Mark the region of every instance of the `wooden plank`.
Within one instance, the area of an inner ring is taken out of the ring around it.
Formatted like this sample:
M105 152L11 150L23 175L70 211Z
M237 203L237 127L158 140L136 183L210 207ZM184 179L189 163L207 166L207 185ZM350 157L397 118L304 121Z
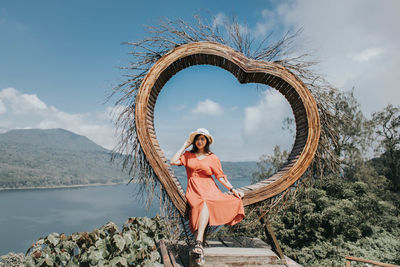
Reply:
M223 58L218 56L215 56L216 60L216 66L220 67L221 66L223 65Z
M219 238L218 239L218 240L215 239L207 240L207 242L210 248L211 247L222 247L227 245L222 242L224 240Z
M157 99L159 91L158 93L156 90L152 90L150 94L153 98L155 101Z
M204 61L202 56L204 55L202 54L195 54L195 58L196 64L201 65L206 63L206 61Z
M258 238L252 238L241 236L237 237L232 237L235 239L240 243L242 247L256 248L260 248L271 249L271 246L266 243L260 239Z
M296 90L291 90L286 94L284 96L288 101L290 103L291 107L296 103L299 97L299 96Z
M236 247L217 247L213 248L205 248L205 256L208 258L214 256L218 256L220 261L224 260L224 257L234 257L238 258L249 257L261 257L265 256L270 257L277 258L276 254L272 251L265 249L246 248Z
M210 266L216 267L223 266L225 267L230 266L262 266L266 267L271 266L275 267L286 266L301 267L295 262L286 256L285 259L288 265L284 265L282 261L279 259L278 255L271 250L271 246L259 239L242 236L243 237L220 237L225 242L236 245L232 247L226 247L223 243L216 239L209 240L210 247L204 248L205 258L205 267ZM190 251L191 247L188 247L182 242L178 244L178 251L182 251L177 256L180 266L188 266L197 267L194 262ZM235 246L238 244L242 244L242 246Z
M294 90L296 90L288 83L286 83L286 86L279 88L279 92L283 95L286 95L289 91Z
M230 237L218 237L218 239L222 242L224 246L229 247L242 247L242 244L235 239L236 238Z
M281 80L280 81L279 77L273 76L272 80L271 78L268 84L269 86L275 89L275 86L279 84Z
M390 267L400 267L399 265L397 265L389 264L372 260L366 259L350 256L345 256L345 259L350 262L350 261L354 261L367 263L379 266Z
M205 250L205 263L204 267L217 267L240 266L261 266L265 267L270 266L285 266L276 264L278 260L276 255L263 249L241 248L214 248L211 252L207 247ZM198 267L190 256L190 260L189 267ZM237 255L239 251L241 254Z

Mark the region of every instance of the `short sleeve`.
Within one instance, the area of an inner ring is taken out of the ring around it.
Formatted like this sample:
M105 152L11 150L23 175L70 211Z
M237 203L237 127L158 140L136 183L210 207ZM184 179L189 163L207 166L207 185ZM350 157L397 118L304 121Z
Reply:
M222 166L220 161L218 157L214 155L214 161L213 159L212 169L213 173L217 179L223 177L227 182L227 177L224 173L222 169Z
M182 164L182 165L186 167L187 164L188 154L190 152L186 151L180 156L180 157L179 159Z

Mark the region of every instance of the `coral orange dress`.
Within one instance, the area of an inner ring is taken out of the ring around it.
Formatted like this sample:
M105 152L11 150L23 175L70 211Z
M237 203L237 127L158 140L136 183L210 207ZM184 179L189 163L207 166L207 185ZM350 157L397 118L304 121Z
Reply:
M194 232L198 229L199 216L205 202L209 210L209 225L220 225L224 224L233 225L241 221L244 217L244 210L242 200L232 195L228 195L221 192L211 175L213 175L217 178L224 177L225 181L227 179L225 174L223 173L220 161L215 154L210 154L199 160L194 153L187 151L180 157L181 163L185 166L188 179L186 195L187 200L191 208L190 213L189 222L191 231Z

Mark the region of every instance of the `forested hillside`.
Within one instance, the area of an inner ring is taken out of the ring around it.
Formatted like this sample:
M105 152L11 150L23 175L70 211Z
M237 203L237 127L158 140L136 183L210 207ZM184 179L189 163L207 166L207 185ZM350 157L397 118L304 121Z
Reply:
M64 186L85 184L119 182L127 181L129 176L121 171L121 166L110 162L110 152L87 138L62 129L52 129L46 130L30 129L28 130L12 130L0 135L0 188L42 187L53 186Z
M110 162L110 152L87 138L62 129L50 129L46 130L34 129L27 130L12 130L0 135L0 180L0 188L44 187L77 185L98 183L123 182L129 180L129 175L121 171L121 165L118 165L118 160L115 162ZM257 166L256 162L222 162L223 168L229 178L249 178L253 172L257 170ZM174 171L178 177L182 178L186 177L186 172L184 167L174 167Z

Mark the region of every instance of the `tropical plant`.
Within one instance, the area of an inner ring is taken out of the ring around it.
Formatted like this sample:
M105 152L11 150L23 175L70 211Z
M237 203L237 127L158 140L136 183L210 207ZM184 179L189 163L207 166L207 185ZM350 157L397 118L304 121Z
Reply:
M89 233L87 232L74 233L68 236L64 234L53 233L40 239L28 249L24 262L25 266L162 266L160 254L157 249L157 244L161 239L168 238L164 222L160 217L157 216L151 219L136 217L128 219L123 226L121 231L114 223L110 222L103 226Z

